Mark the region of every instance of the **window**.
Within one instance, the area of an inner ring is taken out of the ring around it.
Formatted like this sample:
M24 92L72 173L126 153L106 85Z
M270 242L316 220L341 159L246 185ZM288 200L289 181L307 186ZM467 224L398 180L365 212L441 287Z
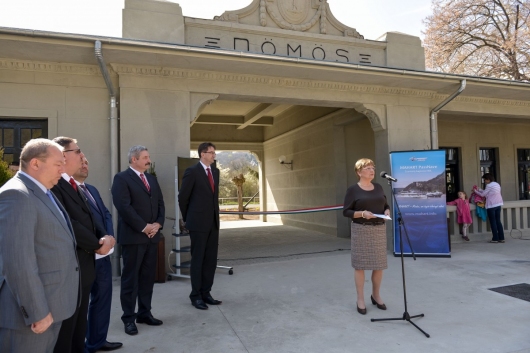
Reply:
M517 149L518 171L518 178L519 200L526 200L530 199L530 149Z
M492 174L496 181L499 181L497 177L497 149L493 148L479 148L480 166L480 172L481 178L484 174L488 173ZM484 189L485 187L484 181L482 180L481 188Z
M459 191L461 191L460 186L460 179L459 148L453 147L439 147L446 151L446 201L452 201L456 199Z
M5 118L0 120L0 146L4 148L4 155L3 159L10 164L18 164L21 151L23 147L30 139L42 137L47 138L48 133L47 129L48 125L47 120L38 120L28 119L26 120Z

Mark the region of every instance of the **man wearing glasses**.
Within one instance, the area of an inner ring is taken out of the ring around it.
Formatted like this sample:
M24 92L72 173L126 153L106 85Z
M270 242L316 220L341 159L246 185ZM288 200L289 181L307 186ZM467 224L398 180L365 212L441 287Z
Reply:
M114 236L106 235L105 229L96 223L86 199L82 194L72 176L81 168L85 157L74 138L66 137L57 137L52 140L62 146L65 159L64 173L58 183L53 187L52 191L64 207L70 217L77 245L77 253L80 269L80 275L81 281L78 302L79 304L73 316L66 320L62 324L54 351L56 353L84 352L87 321L87 315L90 291L96 275L95 270L95 254L106 255L115 244Z
M212 143L204 142L198 148L200 162L186 170L183 177L178 199L180 208L185 226L189 230L191 242L191 262L190 273L192 289L189 297L194 307L201 310L209 309L207 305L218 305L222 302L213 298L210 293L213 283L217 264L219 233L219 204L218 200L219 170L212 166L216 156L215 147Z

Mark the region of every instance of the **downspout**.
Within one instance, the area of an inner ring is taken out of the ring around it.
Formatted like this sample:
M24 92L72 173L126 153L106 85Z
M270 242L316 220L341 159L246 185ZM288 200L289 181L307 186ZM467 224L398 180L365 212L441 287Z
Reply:
M114 88L106 65L102 53L102 46L99 40L95 42L95 55L108 90L110 98L110 158L110 179L112 184L113 177L117 174L118 158L118 112L117 107L116 92ZM121 272L120 265L120 257L121 255L118 247L116 247L115 251L111 256L112 267L114 276L119 276ZM117 223L117 213L115 208L111 205L110 209L111 211L113 223L115 226Z
M430 111L430 126L431 146L431 150L438 149L438 140L437 119L437 114L439 110L440 110L447 104L455 98L462 93L466 86L466 79L463 79L460 83L459 89L455 92L434 108Z

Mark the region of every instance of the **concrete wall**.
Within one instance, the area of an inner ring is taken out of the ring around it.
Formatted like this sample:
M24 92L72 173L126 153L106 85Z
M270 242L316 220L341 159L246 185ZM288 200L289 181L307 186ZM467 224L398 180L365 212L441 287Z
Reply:
M528 138L530 134L530 124L522 121L518 122L513 120L502 123L495 122L481 121L464 116L455 117L451 116L450 120L442 118L438 120L439 134L439 143L441 147L459 147L461 151L461 168L462 176L461 185L469 195L473 185L480 185L480 171L479 148L498 148L498 180L502 187L502 194L505 201L513 201L518 200L517 149L530 149L530 142Z
M120 148L121 155L120 165L122 170L128 167L127 152L132 145L143 145L147 147L150 153L151 159L155 164L155 170L163 192L166 208L166 216L175 217L175 191L174 182L175 176L174 172L178 157L189 157L190 149L189 110L189 92L178 91L158 90L142 88L121 87ZM170 237L172 221L167 221L166 226L163 232L166 236L166 252L173 241Z
M103 200L107 206L111 205L110 189L111 181L110 171L109 116L109 101L107 89L101 76L43 72L21 71L13 71L1 70L0 75L0 119L7 118L25 119L32 118L48 119L48 138L53 138L61 135L76 138L80 147L87 157L90 163L90 174L87 182L94 185L100 190Z
M333 125L328 121L316 122L268 141L264 143L264 162L267 167L264 177L267 185L266 193L267 205L267 210L282 210L334 205L336 203L335 196L333 146ZM275 215L266 217L268 221L280 223L319 231L332 235L336 235L336 221L334 211L317 213L290 215ZM281 165L278 160L280 155L285 155L288 162L293 159L293 171L286 165Z

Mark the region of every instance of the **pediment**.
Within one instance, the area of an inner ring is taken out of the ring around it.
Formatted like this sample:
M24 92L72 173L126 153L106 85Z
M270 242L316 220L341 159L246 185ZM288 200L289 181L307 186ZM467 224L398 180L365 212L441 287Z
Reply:
M213 17L217 21L224 21L263 27L276 28L301 32L317 33L326 35L357 38L364 39L356 30L343 24L336 19L331 12L327 0L253 0L251 4L242 9L233 11L226 11L220 16Z

